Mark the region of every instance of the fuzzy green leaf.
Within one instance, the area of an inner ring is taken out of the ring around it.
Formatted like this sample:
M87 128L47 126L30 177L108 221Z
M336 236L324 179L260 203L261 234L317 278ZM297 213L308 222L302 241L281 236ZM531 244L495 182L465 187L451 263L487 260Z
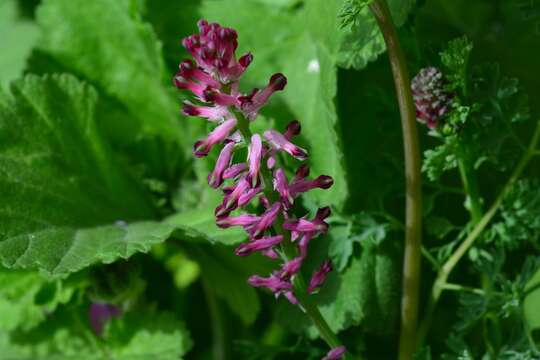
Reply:
M124 104L134 120L133 127L137 128L141 127L148 132L161 134L166 136L177 135L179 130L176 117L178 107L168 89L173 90L169 80L164 86L164 70L160 44L151 27L140 19L134 1L124 0L98 0L89 2L81 0L46 0L37 10L37 22L42 27L43 36L40 42L40 49L49 54L65 68L90 81L113 98Z

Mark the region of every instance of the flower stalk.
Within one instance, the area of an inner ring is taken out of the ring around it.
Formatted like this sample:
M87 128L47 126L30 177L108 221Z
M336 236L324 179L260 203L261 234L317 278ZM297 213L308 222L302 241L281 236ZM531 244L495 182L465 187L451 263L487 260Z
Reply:
M416 124L416 114L410 84L410 79L403 51L400 45L395 26L392 20L390 12L385 0L374 0L368 5L376 20L385 40L392 70L400 110L404 147L406 188L406 205L405 238L401 309L401 325L399 347L399 359L404 360L411 359L416 349L416 338L419 296L421 247L422 211L421 186L421 162L417 129Z

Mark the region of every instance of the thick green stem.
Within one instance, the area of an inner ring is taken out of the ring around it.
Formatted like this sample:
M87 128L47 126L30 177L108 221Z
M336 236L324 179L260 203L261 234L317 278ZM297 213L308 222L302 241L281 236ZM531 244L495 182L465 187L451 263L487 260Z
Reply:
M300 272L294 278L293 283L295 295L299 303L318 330L323 340L327 343L329 347L334 348L341 345L339 340L321 314L316 304L307 292L307 287L304 278ZM282 249L287 260L291 260L299 255L295 245L292 242L288 233L283 229L284 217L280 214L275 221L273 225L274 231L278 234L283 236ZM269 170L265 166L261 166L260 173L264 185L264 193L268 200L272 202L279 200L278 195L272 188L272 176ZM238 127L247 144L253 135L249 127L249 122L240 112L234 112L238 122Z
M406 217L405 242L401 310L401 327L399 347L399 359L408 360L412 358L416 348L416 337L419 297L421 246L422 212L421 197L421 162L418 137L416 125L416 115L410 87L410 79L407 68L404 54L401 48L395 27L385 0L373 0L369 6L376 20L385 40L393 73L400 111L404 146L406 189Z
M447 283L447 279L457 264L470 248L486 227L494 216L499 208L505 197L512 188L531 159L537 152L536 148L540 137L540 121L539 121L528 148L525 152L505 185L489 209L481 218L458 248L452 254L440 269L432 288L431 295L425 315L420 328L420 343L422 343L429 329L435 307Z

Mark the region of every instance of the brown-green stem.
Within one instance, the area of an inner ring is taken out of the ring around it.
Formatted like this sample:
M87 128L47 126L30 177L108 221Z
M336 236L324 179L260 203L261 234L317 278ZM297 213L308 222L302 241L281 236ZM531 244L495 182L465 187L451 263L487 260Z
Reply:
M401 308L401 326L399 346L399 360L410 360L415 352L417 342L416 337L419 296L421 249L422 214L421 193L421 162L418 137L416 125L416 115L410 87L410 80L403 51L400 45L395 26L392 20L390 12L385 0L373 0L369 7L377 22L385 41L392 70L400 110L404 148L406 188L406 219L402 293Z
M449 276L457 264L470 248L486 227L497 212L505 197L518 179L531 159L537 154L537 147L540 136L540 121L538 121L536 128L530 143L507 182L491 206L474 227L465 239L442 266L433 285L427 309L420 327L420 344L424 341L430 326L434 310L443 290L444 290Z

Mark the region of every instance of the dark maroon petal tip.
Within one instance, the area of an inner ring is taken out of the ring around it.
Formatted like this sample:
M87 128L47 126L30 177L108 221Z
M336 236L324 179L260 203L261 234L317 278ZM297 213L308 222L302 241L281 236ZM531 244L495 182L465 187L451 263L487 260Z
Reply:
M286 132L286 137L287 135L290 137L299 135L301 132L301 125L299 121L295 120L293 120L287 125Z
M272 86L275 91L279 91L284 89L287 83L287 78L281 73L277 73L273 75L272 75L269 82L269 85Z
M200 140L196 142L195 142L193 146L193 151L195 156L198 157L203 157L207 155L209 151L209 149L204 145L204 141Z
M195 69L193 62L190 60L185 60L181 62L180 62L179 66L180 74L187 76Z
M216 91L214 90L209 87L207 87L203 92L203 98L205 102L215 102L216 98Z
M322 175L317 178L318 185L319 184L320 189L326 189L330 188L333 184L334 182L332 177L326 175Z
M308 176L309 176L310 170L309 166L305 164L303 164L297 169L296 173L296 177L302 179Z
M252 54L248 52L241 57L240 58L238 62L243 68L247 68L253 60L253 56Z
M200 113L198 109L193 105L188 103L184 103L183 105L182 112L184 115L189 116L196 116L200 115Z
M291 151L291 155L292 155L298 159L300 160L304 160L308 158L308 153L303 150L299 148L296 148Z
M316 217L319 219L326 219L331 214L331 210L330 207L326 206L327 207L319 208L317 211Z

